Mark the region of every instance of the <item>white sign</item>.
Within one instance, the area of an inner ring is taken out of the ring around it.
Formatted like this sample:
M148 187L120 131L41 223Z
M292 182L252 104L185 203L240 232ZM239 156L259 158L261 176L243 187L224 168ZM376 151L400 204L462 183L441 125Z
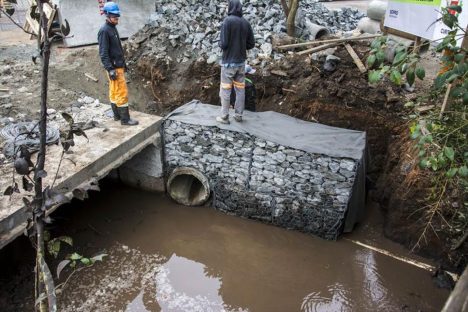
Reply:
M465 29L468 22L468 5L466 5L460 0L451 0L448 3L444 0L389 0L385 16L385 21L384 26L412 34L419 37L431 40L438 39L445 37L450 29L444 25L442 21L436 22L441 16L441 10L448 5L458 5L462 6L462 13L460 14L453 11L452 14L457 14L460 26ZM459 38L459 45L460 43L463 38Z

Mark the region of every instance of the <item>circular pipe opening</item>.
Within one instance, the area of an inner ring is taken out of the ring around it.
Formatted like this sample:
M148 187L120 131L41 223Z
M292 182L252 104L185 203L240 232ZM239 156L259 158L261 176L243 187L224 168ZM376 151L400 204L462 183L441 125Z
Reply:
M329 35L329 30L325 28L321 29L316 33L315 38L316 39L320 39L322 37Z
M172 199L178 203L189 206L196 206L203 205L210 198L210 187L207 178L202 173L195 169L186 167L182 167L174 170L169 177L167 184L167 190Z

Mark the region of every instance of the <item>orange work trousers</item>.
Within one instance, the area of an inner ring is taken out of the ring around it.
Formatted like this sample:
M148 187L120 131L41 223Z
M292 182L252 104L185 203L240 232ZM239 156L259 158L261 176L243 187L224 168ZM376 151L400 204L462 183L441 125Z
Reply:
M128 106L128 90L125 78L124 68L116 68L117 80L111 80L108 76L109 80L109 96L110 102L116 104L117 107L124 107Z

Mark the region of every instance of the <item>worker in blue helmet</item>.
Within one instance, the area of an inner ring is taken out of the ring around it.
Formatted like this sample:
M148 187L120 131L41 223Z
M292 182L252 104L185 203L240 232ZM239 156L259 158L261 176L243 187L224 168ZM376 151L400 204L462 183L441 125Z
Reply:
M102 63L108 74L109 82L109 96L114 117L117 122L119 119L122 125L137 125L139 122L130 118L128 103L128 90L125 78L125 71L126 65L122 46L116 26L118 25L121 12L118 5L114 2L106 2L103 7L102 10L106 16L106 22L100 29L98 34L99 52Z

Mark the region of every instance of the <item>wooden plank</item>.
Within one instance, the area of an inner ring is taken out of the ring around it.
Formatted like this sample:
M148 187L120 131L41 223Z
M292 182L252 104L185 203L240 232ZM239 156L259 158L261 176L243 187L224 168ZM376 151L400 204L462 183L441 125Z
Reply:
M98 82L99 80L90 74L88 73L83 74L88 78L95 82Z
M360 71L361 73L365 73L367 70L365 66L362 62L359 57L351 46L347 43L343 45L345 46L345 47L348 52L353 59L354 62Z
M286 77L289 75L285 72L280 70L272 70L271 73L272 74L279 76Z
M296 53L299 55L307 54L312 53L318 52L324 50L328 48L334 47L340 44L339 42L335 43L325 44L324 45L317 47L316 47L302 51Z
M339 43L352 41L356 41L370 39L383 36L380 34L373 34L375 35L370 35L355 37L344 38L315 41L311 41L303 43L292 44L279 46L275 48L282 49L287 49L299 47L305 47L311 45L316 45L328 43Z
M0 88L0 92L9 92L10 90L11 89L5 88Z

